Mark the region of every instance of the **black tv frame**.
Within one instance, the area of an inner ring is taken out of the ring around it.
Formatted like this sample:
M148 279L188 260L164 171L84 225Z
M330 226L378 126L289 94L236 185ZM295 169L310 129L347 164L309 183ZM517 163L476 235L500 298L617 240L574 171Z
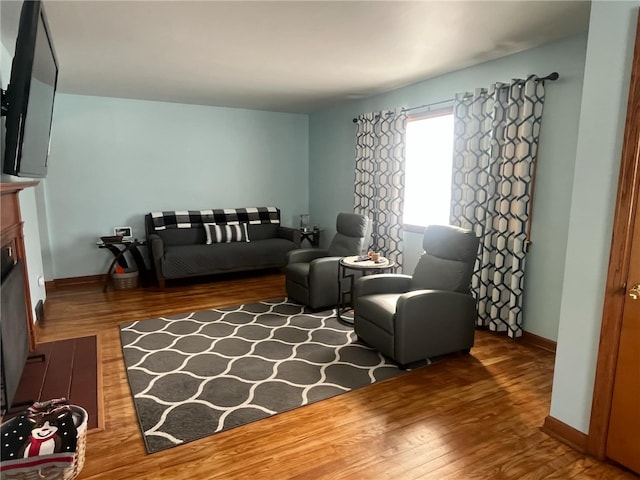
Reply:
M22 160L22 154L30 95L38 29L41 22L55 67L55 79L53 85L53 95L49 119L47 145L50 141L52 117L59 71L59 66L44 8L40 0L25 0L22 7L19 26L11 71L10 81L6 92L2 91L2 115L6 117L5 155L3 161L3 173L22 177L39 178L46 178L48 163L48 152L42 160L31 168L24 166Z

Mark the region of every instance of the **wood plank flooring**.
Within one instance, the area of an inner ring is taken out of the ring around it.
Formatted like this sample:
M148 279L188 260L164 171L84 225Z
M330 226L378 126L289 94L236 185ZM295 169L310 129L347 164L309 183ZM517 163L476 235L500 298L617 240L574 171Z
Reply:
M101 292L101 284L57 288L47 292L46 323L39 335L40 342L97 334L100 340L104 394L105 430L88 435L85 467L78 479L334 479L519 479L629 479L638 478L618 467L583 456L539 431L549 411L554 354L484 332L477 332L476 345L469 355L454 355L441 362L383 382L152 455L146 454L126 378L117 326L121 322L285 296L283 276L277 272L263 275L236 276L169 286L163 291L154 288Z

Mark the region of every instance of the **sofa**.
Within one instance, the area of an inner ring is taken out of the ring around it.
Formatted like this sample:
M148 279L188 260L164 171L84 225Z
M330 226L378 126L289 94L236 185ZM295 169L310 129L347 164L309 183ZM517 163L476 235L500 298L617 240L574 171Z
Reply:
M152 212L144 216L150 264L160 287L164 289L166 280L226 273L284 267L287 262L287 253L300 247L301 240L299 229L280 226L280 210L275 207L255 207L251 208L221 209L193 211L168 211Z

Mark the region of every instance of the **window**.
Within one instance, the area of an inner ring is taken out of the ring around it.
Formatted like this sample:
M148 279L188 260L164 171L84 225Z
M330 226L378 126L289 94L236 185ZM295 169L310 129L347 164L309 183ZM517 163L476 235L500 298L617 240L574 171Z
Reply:
M449 224L453 143L453 115L451 107L410 117L407 124L406 143L405 187L403 221L406 230L422 232L423 227L432 224Z

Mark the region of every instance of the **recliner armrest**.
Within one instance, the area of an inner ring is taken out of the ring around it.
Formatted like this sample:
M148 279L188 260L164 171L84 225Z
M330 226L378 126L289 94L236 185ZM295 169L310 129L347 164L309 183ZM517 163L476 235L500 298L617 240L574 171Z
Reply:
M396 313L394 319L394 345L395 359L403 365L422 358L442 355L458 351L467 351L474 345L475 326L477 315L476 301L471 295L456 292L436 290L417 290L401 295L396 305Z
M363 277L356 280L354 287L354 298L361 296L382 293L404 293L409 291L412 276L400 274L377 274Z
M289 251L287 255L287 263L309 263L312 261L321 257L325 257L328 255L328 251L324 249L310 248L306 248L304 249L298 249Z
M398 315L405 313L411 315L418 312L423 318L426 311L430 316L433 312L434 316L440 313L450 314L456 305L472 306L475 312L476 301L471 295L457 292L438 290L415 290L406 293L399 298L397 304L396 311Z
M338 265L340 260L343 257L331 256L325 256L311 261L310 263L309 272L310 282L312 282L320 278L327 279L331 282L337 284ZM314 277L318 277L315 280Z

